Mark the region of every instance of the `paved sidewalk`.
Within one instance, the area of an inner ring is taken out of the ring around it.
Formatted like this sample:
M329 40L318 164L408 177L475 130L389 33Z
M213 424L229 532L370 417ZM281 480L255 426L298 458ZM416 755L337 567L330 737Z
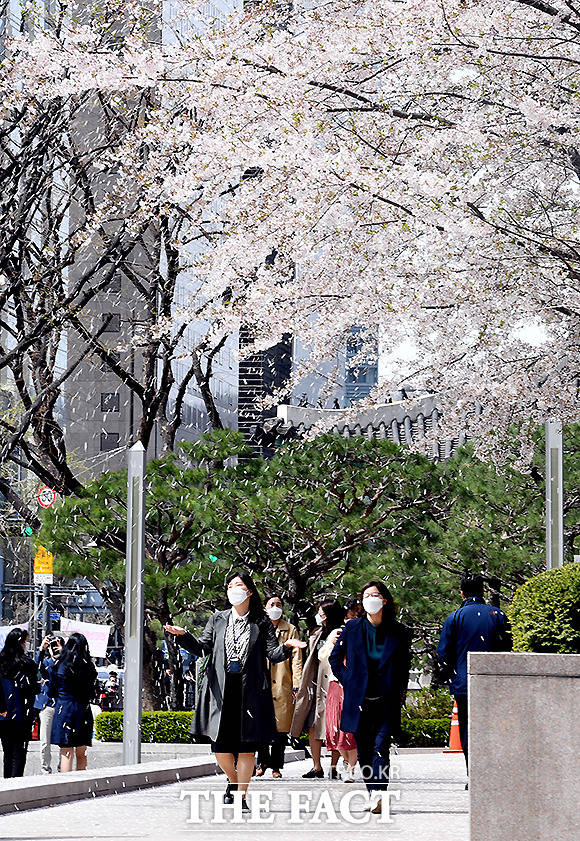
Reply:
M223 776L213 776L165 786L13 814L0 816L0 841L88 841L93 838L114 841L177 841L201 832L207 838L222 841L245 837L254 841L283 841L291 837L293 841L329 841L343 834L368 839L388 839L389 835L400 841L468 841L468 793L464 791L465 769L462 755L429 754L399 754L392 757L393 778L389 789L400 792L400 799L392 801L391 813L392 823L380 822L376 816L367 815L362 808L363 783L348 784L327 781L304 781L301 775L312 766L308 760L288 764L283 780L277 781L268 776L252 783L251 789L267 800L271 792L270 812L274 822L268 825L252 823L243 818L241 823L234 823L226 816L226 823L216 823L212 791L220 801L226 783ZM189 824L191 796L180 797L182 791L198 792L202 796L200 814L203 824ZM310 797L310 806L301 806L298 823L291 823L292 799L297 800L299 793L303 804ZM352 792L351 810L344 810L351 820L367 822L355 823L340 816L340 799ZM202 797L209 791L209 802Z

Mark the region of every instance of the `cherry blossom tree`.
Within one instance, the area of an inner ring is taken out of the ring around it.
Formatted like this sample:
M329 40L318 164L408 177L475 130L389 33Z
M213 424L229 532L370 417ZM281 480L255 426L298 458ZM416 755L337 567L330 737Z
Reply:
M77 335L83 353L101 360L136 394L143 410L139 436L145 441L157 421L167 450L172 450L180 421L179 400L171 407L172 364L189 324L204 323L204 336L190 350L188 377L197 381L215 428L222 423L211 393L212 360L226 339L242 327L256 339L244 352L253 353L293 333L310 351L296 378L337 356L356 326L362 360L379 353L379 383L367 403L383 402L392 389L407 385L439 393L444 437L468 429L478 454L501 461L512 451L502 443L507 430L519 426L519 464L531 462L533 431L546 417L577 418L580 305L577 219L580 197L578 90L580 14L569 0L401 0L334 0L289 6L265 4L208 22L194 2L184 1L171 35L149 3L106 0L96 4L55 4L54 20L30 21L17 36L5 39L0 85L0 164L3 170L0 307L5 345L0 348L0 365L17 385L21 412L2 425L2 459L18 460L68 495L79 490L56 409L58 396L80 355L61 371L55 363L63 336ZM85 309L119 269L129 278L148 315L133 343L144 361L139 377L114 359L84 316ZM178 305L174 292L182 277L189 278L189 297ZM143 275L137 254L148 254Z
M9 60L4 80L0 132L2 235L0 243L0 378L5 386L0 424L0 465L7 466L0 477L0 490L13 508L35 529L39 520L16 475L21 467L65 496L82 489L82 457L68 450L61 399L80 365L91 359L97 378L104 365L126 386L141 406L135 437L147 445L157 422L163 452L172 451L181 421L185 391L192 378L197 382L213 428L222 426L210 386L213 362L226 340L221 334L211 343L205 330L198 330L189 352L189 366L179 383L175 384L174 361L184 354L184 334L190 322L184 320L167 334L164 326L170 318L182 269L174 242L185 219L175 213L170 220L157 206L134 223L133 217L142 197L137 188L117 190L115 175L100 162L104 154L112 155L126 137L133 134L150 107L151 90L141 87L130 99L102 97L92 89L46 99L41 88L24 89L11 73ZM142 326L133 332L131 353L121 357L102 337L107 327L99 308L119 296L114 284L122 273ZM65 39L65 6L61 6L50 32L58 44ZM34 35L34 48L41 45L40 23L32 14L27 27Z
M577 78L580 17L572 3L537 0L428 0L421 2L337 0L326 4L256 7L202 27L195 5L185 4L179 38L158 37L145 4L107 4L93 15L68 16L58 30L17 37L9 44L4 76L5 114L25 106L32 90L40 108L88 95L109 103L147 100L138 120L99 159L112 187L94 210L95 225L113 206L131 206L130 226L137 228L161 216L181 223L170 240L198 283L190 304L154 326L170 335L182 321L202 316L222 335L250 325L260 349L293 332L311 348L311 365L336 354L354 325L379 342L380 381L370 400L380 402L393 387L411 383L441 394L445 433L467 427L481 453L500 458L502 432L517 423L521 425L522 461L530 460L531 429L551 414L570 420L577 414L579 309L577 221L580 168L578 147Z

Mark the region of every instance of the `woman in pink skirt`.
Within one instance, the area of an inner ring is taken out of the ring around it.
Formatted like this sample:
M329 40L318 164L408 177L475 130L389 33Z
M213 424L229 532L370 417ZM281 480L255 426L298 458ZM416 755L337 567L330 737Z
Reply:
M345 762L345 769L343 773L343 782L354 782L354 772L357 760L357 752L355 739L353 734L342 731L340 725L344 696L343 687L331 672L326 703L326 737L325 742L327 750L340 752ZM326 659L330 654L343 628L332 631L319 653L320 660ZM346 622L360 615L362 606L358 600L353 599L346 602Z

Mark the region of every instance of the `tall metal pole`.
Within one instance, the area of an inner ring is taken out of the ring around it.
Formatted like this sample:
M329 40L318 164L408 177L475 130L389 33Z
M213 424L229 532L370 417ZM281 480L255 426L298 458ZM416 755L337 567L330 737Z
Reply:
M43 637L46 637L51 631L52 626L50 614L50 584L42 584L42 631Z
M129 451L128 458L127 536L126 551L125 647L124 700L123 744L123 764L135 764L141 762L142 675L144 608L144 551L145 529L145 496L144 492L145 476L146 452L141 442L137 442Z
M4 591L5 575L5 559L7 552L7 542L5 538L0 538L0 622L1 624L4 617L4 599L5 595Z
M32 648L35 654L39 645L38 634L39 591L39 587L37 584L33 584L33 596L32 629L28 628L33 632L31 634Z
M546 567L549 569L562 566L564 561L564 527L563 504L563 446L562 423L558 420L546 421Z

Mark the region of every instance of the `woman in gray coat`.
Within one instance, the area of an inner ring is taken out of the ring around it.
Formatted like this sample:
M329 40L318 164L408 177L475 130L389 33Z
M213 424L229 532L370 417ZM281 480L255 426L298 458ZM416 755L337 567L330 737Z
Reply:
M277 734L267 658L272 662L281 662L289 657L293 648L304 648L305 643L297 639L289 639L282 645L278 645L272 622L264 611L260 597L249 574L243 571L231 574L226 581L228 602L232 605L230 609L213 613L198 639L179 626L165 626L166 632L180 636L180 645L197 656L210 655L194 717L193 732L196 737L210 740L219 766L227 776L229 782L223 801L227 803L233 802L233 791L238 790L242 793L242 809L247 809L245 796L254 768L255 752L260 744L271 742Z

